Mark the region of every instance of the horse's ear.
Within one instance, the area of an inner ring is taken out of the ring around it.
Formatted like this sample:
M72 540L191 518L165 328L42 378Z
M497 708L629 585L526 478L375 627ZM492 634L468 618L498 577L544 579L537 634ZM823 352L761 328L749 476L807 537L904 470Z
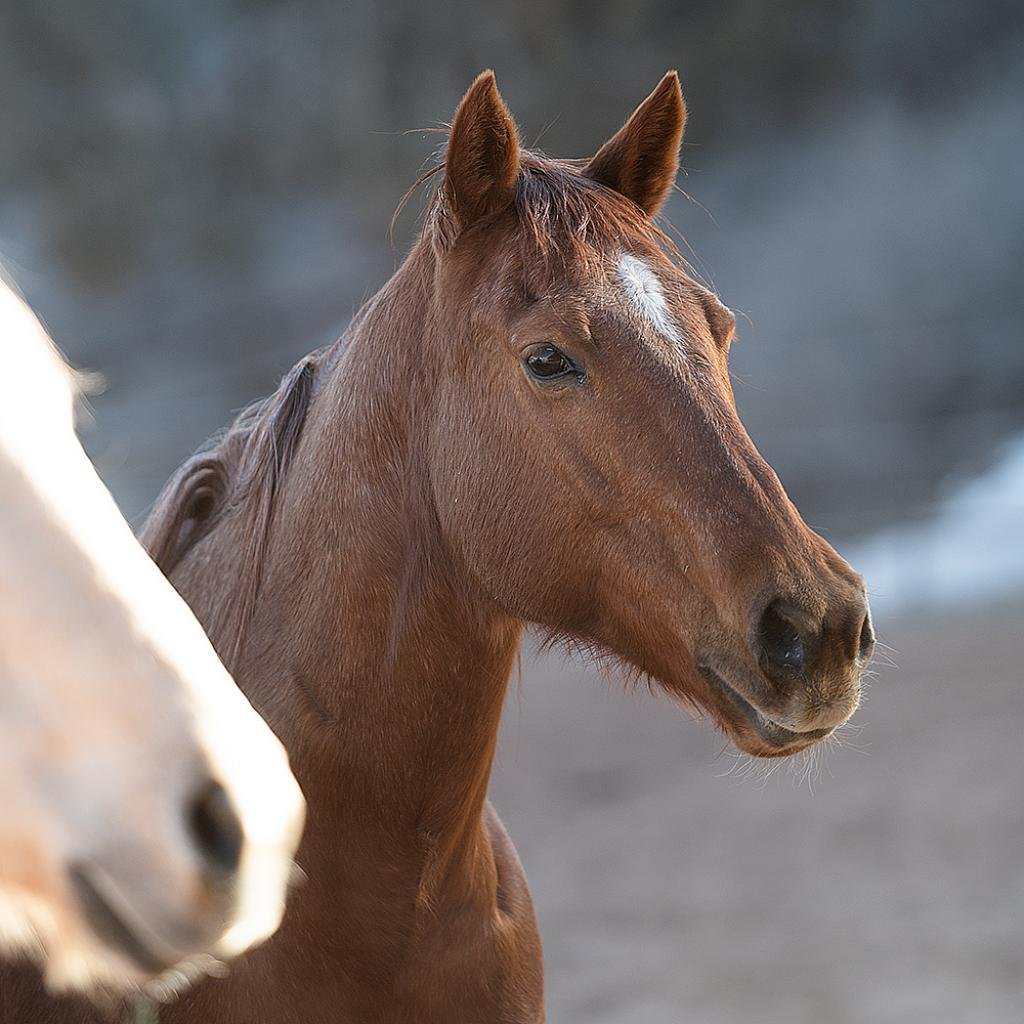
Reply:
M464 230L477 220L505 208L513 201L520 162L520 144L517 128L498 91L493 71L487 69L477 77L460 103L453 120L447 148L443 189L459 230Z
M585 168L584 174L629 198L650 216L656 215L673 187L679 164L679 152L686 120L686 109L676 71L669 71L656 88L639 106L620 130L605 143Z

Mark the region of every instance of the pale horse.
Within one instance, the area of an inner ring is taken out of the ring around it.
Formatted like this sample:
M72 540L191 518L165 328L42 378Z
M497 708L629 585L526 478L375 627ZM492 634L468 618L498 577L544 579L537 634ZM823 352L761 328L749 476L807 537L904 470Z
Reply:
M279 922L306 809L283 748L234 683L190 610L141 548L83 450L73 428L76 380L25 303L0 279L0 953L29 955L39 962L50 988L122 993L211 969L273 933Z

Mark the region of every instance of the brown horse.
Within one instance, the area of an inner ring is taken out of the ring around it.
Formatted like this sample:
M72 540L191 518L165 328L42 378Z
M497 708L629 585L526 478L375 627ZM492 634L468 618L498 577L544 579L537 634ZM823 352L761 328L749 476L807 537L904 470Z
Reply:
M703 708L745 752L772 757L799 751L832 732L855 710L872 637L862 581L801 519L738 421L726 366L734 316L691 278L652 219L673 186L686 112L675 73L669 75L587 164L550 160L524 150L489 71L474 81L453 119L442 177L421 235L398 273L361 309L341 342L300 362L271 399L243 414L215 448L186 464L163 494L146 531L145 542L205 625L245 691L284 740L311 807L299 860L310 877L294 897L279 935L239 964L228 981L207 982L161 1013L161 1020L209 1024L380 1022L485 1024L543 1020L541 949L527 885L511 842L486 797L506 683L527 623L612 654L687 704Z

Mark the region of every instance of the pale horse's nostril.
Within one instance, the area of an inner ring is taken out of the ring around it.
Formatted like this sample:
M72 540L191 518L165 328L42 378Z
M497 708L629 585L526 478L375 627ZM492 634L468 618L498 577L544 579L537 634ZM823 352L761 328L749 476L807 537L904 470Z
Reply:
M769 674L794 679L801 675L805 669L806 653L804 641L784 603L777 601L771 603L763 614L757 632L758 655L763 669Z
M208 781L191 800L186 809L186 822L189 834L199 853L205 870L215 883L222 885L230 882L237 871L240 863L243 841L242 826L226 791L218 782Z

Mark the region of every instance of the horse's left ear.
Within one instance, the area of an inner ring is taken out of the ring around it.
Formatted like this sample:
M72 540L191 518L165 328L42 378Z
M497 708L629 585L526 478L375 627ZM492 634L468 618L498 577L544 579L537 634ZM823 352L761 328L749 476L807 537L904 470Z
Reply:
M493 71L488 70L478 76L461 101L454 117L447 147L443 188L459 230L464 230L477 220L505 208L513 201L520 163L520 144L516 125L498 91Z
M686 120L686 109L676 71L669 71L656 88L639 106L620 130L602 146L583 171L585 175L628 197L650 216L656 215L673 187L679 164L679 152Z

